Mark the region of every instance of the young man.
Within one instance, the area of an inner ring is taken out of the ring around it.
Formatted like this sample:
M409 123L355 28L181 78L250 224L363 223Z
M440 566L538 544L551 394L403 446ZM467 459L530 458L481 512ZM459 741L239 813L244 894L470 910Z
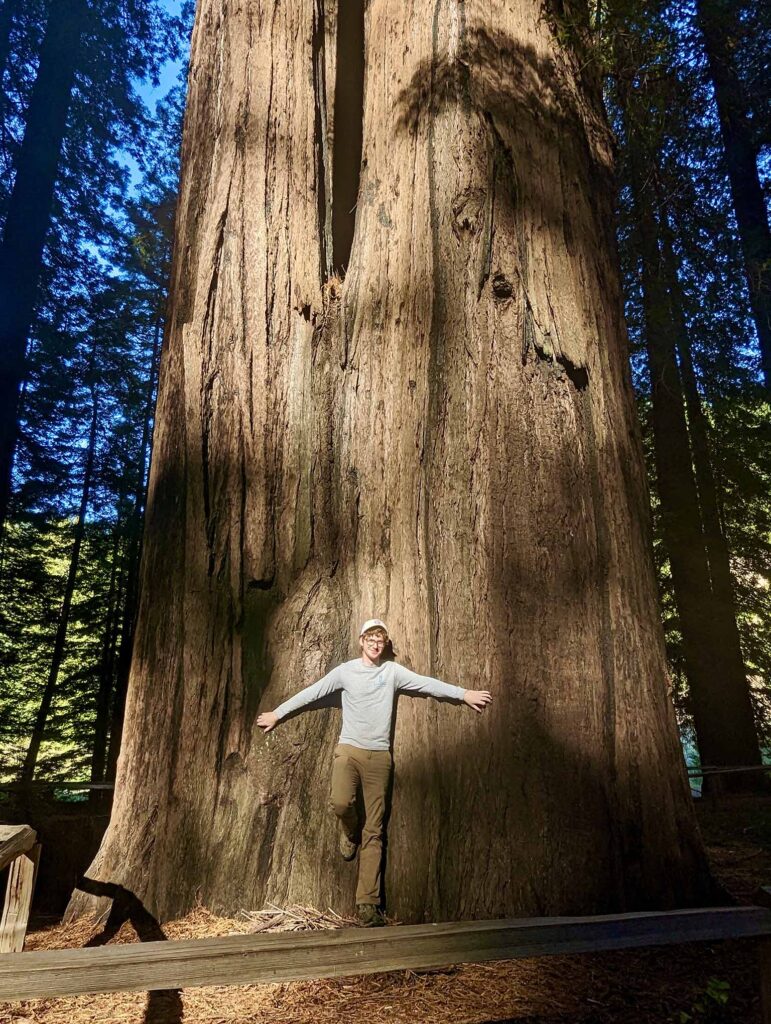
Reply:
M342 691L342 730L333 763L331 805L341 825L340 851L344 859L352 860L360 844L358 880L356 900L359 919L366 927L384 924L380 908L383 817L386 807L386 795L392 767L390 740L395 693L425 694L464 702L480 714L493 699L488 691L466 690L411 671L393 661L383 661L382 657L389 640L386 625L379 619L370 619L362 626L359 639L361 657L338 666L317 682L297 693L274 710L257 716L257 725L267 733L286 715L336 691ZM363 797L365 821L357 822L356 799L359 788Z

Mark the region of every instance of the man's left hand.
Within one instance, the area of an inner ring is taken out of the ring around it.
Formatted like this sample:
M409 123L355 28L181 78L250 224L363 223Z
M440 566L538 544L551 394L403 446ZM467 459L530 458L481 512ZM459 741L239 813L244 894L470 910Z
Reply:
M463 698L465 703L478 713L482 713L486 706L490 704L493 700L492 695L489 691L482 691L466 690Z

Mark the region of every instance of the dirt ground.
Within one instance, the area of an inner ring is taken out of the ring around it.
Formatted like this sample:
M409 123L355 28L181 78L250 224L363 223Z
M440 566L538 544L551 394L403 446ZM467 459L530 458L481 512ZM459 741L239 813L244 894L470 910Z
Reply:
M189 989L182 992L112 994L0 1004L0 1024L119 1024L366 1024L573 1024L761 1024L756 941L740 941L462 966L441 970L411 971L338 980L255 986ZM739 902L750 902L758 886L771 884L771 798L735 797L716 806L699 805L699 818L716 877ZM167 938L200 937L255 929L255 920L216 918L201 909L182 920L163 926ZM93 938L94 928L86 921L69 927L34 921L25 947L30 950L82 946ZM111 942L137 941L132 927L126 923ZM324 915L309 923L325 927ZM284 916L284 927L292 926L292 918Z

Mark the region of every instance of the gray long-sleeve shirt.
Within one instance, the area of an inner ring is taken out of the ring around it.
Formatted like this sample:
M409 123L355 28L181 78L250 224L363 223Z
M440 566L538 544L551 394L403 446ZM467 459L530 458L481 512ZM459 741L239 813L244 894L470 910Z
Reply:
M314 701L338 691L342 691L342 729L339 742L370 750L389 750L390 736L395 694L399 691L463 700L466 691L460 687L448 684L428 676L421 676L392 661L384 662L378 666L365 664L360 657L337 666L317 682L305 688L280 705L274 712L279 720Z

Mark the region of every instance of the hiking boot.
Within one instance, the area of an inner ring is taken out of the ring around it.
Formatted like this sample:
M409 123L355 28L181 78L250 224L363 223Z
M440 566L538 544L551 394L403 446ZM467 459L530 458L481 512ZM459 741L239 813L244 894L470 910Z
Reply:
M341 831L339 837L339 851L344 860L350 861L355 857L358 847L358 842L349 838L345 833Z
M385 920L380 908L372 904L357 904L356 908L357 916L360 926L365 927L377 927L385 925Z

